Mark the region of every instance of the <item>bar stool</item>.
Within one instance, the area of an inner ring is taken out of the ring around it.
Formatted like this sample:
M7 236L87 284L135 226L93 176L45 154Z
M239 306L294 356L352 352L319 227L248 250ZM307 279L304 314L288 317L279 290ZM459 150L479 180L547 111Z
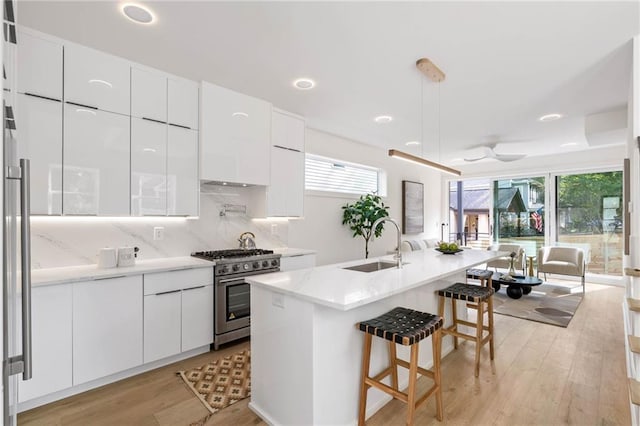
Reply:
M490 359L494 360L494 343L493 336L494 332L493 311L493 297L494 289L490 286L485 287L461 283L456 283L444 289L438 290L439 302L438 315L444 318L445 302L445 298L450 298L452 305L452 325L448 327L442 327L442 335L454 335L454 348L457 349L458 345L458 338L462 338L476 342L475 367L475 376L479 377L479 372L480 354L482 346L488 342L490 346ZM457 317L456 300L471 302L477 305L477 320L475 324ZM465 334L458 331L458 325L463 325L476 328L476 335ZM483 325L483 320L485 311L488 315L488 326ZM486 337L484 332L487 331Z
M415 410L427 400L435 392L436 400L437 419L441 421L443 416L440 366L441 348L441 335L440 330L443 324L442 318L436 315L417 311L401 307L397 307L392 310L375 318L355 324L357 328L365 333L360 389L360 397L358 425L365 425L366 399L368 387L374 387L409 405L406 420L407 425L413 425ZM389 350L390 366L373 377L369 376L370 359L373 335L389 340ZM420 341L425 339L433 335L432 347L433 351L433 370L427 370L418 366L418 349ZM435 383L416 401L416 391L417 373L431 378ZM405 394L398 389L398 365L409 369L409 385ZM410 363L396 357L396 343L411 347ZM391 387L380 381L391 374Z
M470 269L466 271L466 275L467 279L474 279L480 281L481 286L486 287L492 287L492 280L493 272L489 270L484 269Z

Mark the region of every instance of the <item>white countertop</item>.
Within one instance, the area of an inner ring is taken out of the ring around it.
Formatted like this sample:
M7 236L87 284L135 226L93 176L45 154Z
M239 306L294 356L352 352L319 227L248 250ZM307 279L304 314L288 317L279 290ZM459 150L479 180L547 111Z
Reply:
M295 248L283 247L285 248L273 248L274 253L279 254L283 257L292 257L312 254L316 254L318 252L314 250Z
M214 262L209 261L189 256L178 257L142 260L138 260L135 266L108 268L104 269L98 268L96 264L56 268L38 269L32 270L32 287L36 287L40 286L92 280L99 278L117 277L147 273L206 267L214 267Z
M431 249L403 254L403 262L407 262L401 269L393 268L368 273L342 269L346 267L381 260L394 262L393 256L388 256L305 269L246 277L246 282L318 304L345 311L388 297L445 277L453 273L464 271L469 268L504 255L504 252L468 249L454 255L445 255Z

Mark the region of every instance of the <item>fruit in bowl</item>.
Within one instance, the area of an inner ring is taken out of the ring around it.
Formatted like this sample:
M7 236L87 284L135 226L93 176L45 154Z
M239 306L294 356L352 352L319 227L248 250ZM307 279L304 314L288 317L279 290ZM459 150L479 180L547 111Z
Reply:
M447 252L454 252L459 250L459 246L455 243L452 243L440 242L438 248L440 251Z

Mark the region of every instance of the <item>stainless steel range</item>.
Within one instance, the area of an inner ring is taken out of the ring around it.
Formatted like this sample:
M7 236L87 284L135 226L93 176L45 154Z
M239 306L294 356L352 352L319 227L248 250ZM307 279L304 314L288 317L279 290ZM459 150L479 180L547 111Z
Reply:
M192 253L192 256L208 260L215 261L214 274L214 347L216 351L220 345L250 335L250 285L243 279L247 276L279 271L281 255L270 250L254 249L233 249L229 250L208 251Z

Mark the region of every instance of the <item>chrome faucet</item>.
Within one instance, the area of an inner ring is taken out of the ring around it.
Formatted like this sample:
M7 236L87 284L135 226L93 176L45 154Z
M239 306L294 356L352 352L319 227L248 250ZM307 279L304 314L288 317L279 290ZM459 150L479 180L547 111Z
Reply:
M371 230L375 235L375 229L380 223L388 221L394 224L397 230L397 242L396 253L395 257L397 261L397 268L402 268L402 255L400 251L401 243L401 232L400 228L398 224L394 219L384 217L376 220L373 224Z

